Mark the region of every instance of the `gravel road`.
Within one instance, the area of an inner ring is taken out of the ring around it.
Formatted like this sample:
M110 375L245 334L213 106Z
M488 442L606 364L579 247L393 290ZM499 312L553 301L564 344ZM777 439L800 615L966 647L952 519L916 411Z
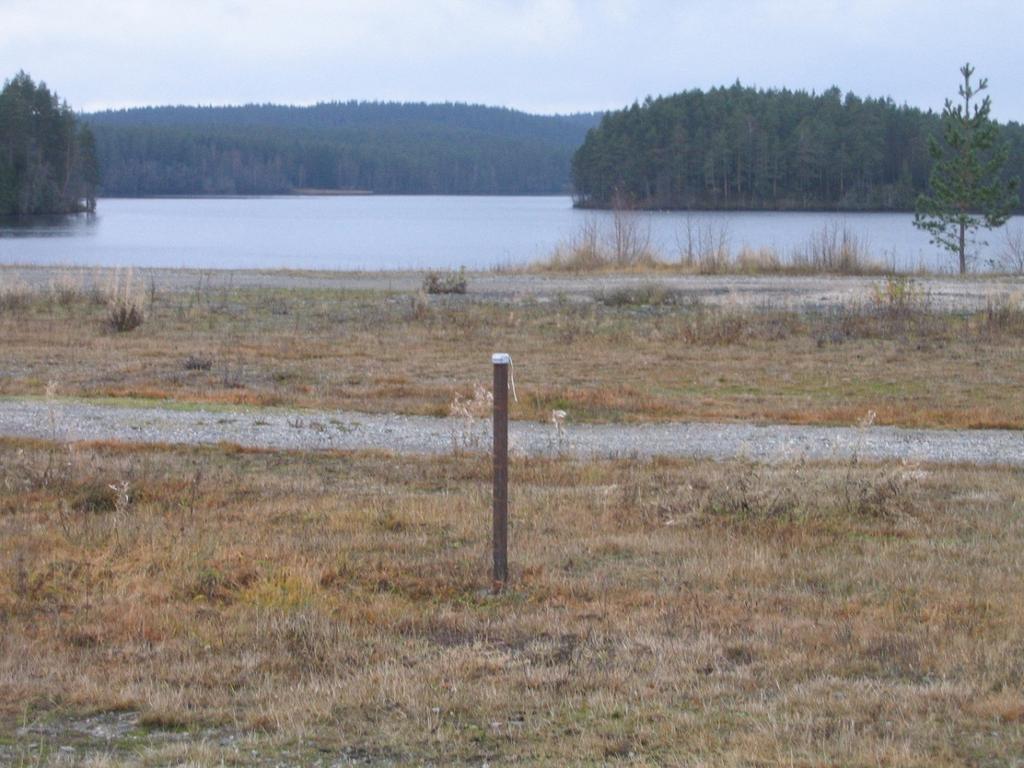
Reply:
M36 399L0 399L0 435L76 441L112 440L133 443L202 444L228 443L257 448L304 450L375 450L411 454L436 454L457 450L485 452L490 448L489 424L484 420L470 425L459 419L324 411L248 410L177 410L170 408L100 405L76 401L47 402ZM1024 466L1024 432L1003 430L924 430L874 426L869 428L699 423L665 423L645 425L567 425L560 439L552 425L514 421L509 430L512 452L529 455L569 455L581 457L679 456L715 458L745 457L760 461L848 458L854 457L945 463L963 462Z
M822 308L865 303L883 279L875 277L799 276L713 276L660 274L640 275L584 275L502 274L487 272L469 274L467 300L480 299L506 301L567 299L588 300L599 294L653 283L708 304L799 309ZM158 292L216 291L226 288L306 288L414 292L422 285L424 273L395 271L364 273L236 270L138 269L133 272L148 287L151 283ZM974 277L930 276L914 278L918 287L928 296L931 307L942 310L969 310L983 308L990 302L1024 295L1024 277ZM21 284L43 291L59 279L73 279L84 288L109 285L111 270L98 268L0 265L0 289L6 284Z

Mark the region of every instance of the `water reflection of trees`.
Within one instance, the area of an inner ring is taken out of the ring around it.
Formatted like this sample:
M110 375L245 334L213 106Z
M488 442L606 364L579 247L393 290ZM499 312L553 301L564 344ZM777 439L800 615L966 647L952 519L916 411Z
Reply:
M0 237L28 238L51 237L73 237L93 234L98 218L94 213L81 213L77 214L21 216L0 216Z

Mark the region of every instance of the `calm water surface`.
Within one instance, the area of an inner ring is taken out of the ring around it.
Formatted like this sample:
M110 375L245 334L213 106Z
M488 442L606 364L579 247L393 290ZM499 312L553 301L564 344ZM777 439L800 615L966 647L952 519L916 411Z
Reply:
M521 264L544 258L591 219L606 231L611 224L611 213L575 211L568 197L475 197L369 196L160 199L101 199L96 215L48 219L26 224L0 220L0 263L213 268L382 269L466 267L472 269ZM649 231L652 244L671 259L689 226L727 235L730 247L770 247L788 255L824 226L844 225L861 239L878 259L902 267L950 268L953 262L930 245L926 235L913 228L910 214L862 214L721 212L696 214L674 213L634 214L642 230ZM1004 236L1000 231L989 234L990 247L981 250L982 260L1001 249Z

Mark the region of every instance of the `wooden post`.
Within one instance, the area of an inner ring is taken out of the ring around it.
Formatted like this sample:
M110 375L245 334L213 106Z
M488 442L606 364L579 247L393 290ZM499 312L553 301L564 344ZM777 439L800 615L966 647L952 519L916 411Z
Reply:
M492 355L493 375L493 528L492 536L493 552L493 587L496 592L502 590L508 581L507 545L508 541L508 373L511 360L508 354L499 353Z

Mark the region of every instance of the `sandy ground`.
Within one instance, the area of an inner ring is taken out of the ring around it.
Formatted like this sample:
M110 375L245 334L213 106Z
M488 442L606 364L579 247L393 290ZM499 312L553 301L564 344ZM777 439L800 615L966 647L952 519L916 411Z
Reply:
M819 308L868 302L875 286L885 283L883 277L791 276L704 276L659 274L578 275L510 274L486 272L468 274L468 297L503 301L571 299L585 300L605 292L655 283L680 294L710 304L783 308ZM148 287L151 283L159 292L183 292L232 288L304 288L414 292L421 286L424 273L392 271L367 273L237 270L137 269L133 274ZM953 276L913 277L916 286L928 296L932 308L955 311L983 308L991 302L1024 297L1024 277L973 276L966 279ZM85 287L109 284L112 271L98 268L0 265L0 286L23 284L43 291L60 278L68 276Z

